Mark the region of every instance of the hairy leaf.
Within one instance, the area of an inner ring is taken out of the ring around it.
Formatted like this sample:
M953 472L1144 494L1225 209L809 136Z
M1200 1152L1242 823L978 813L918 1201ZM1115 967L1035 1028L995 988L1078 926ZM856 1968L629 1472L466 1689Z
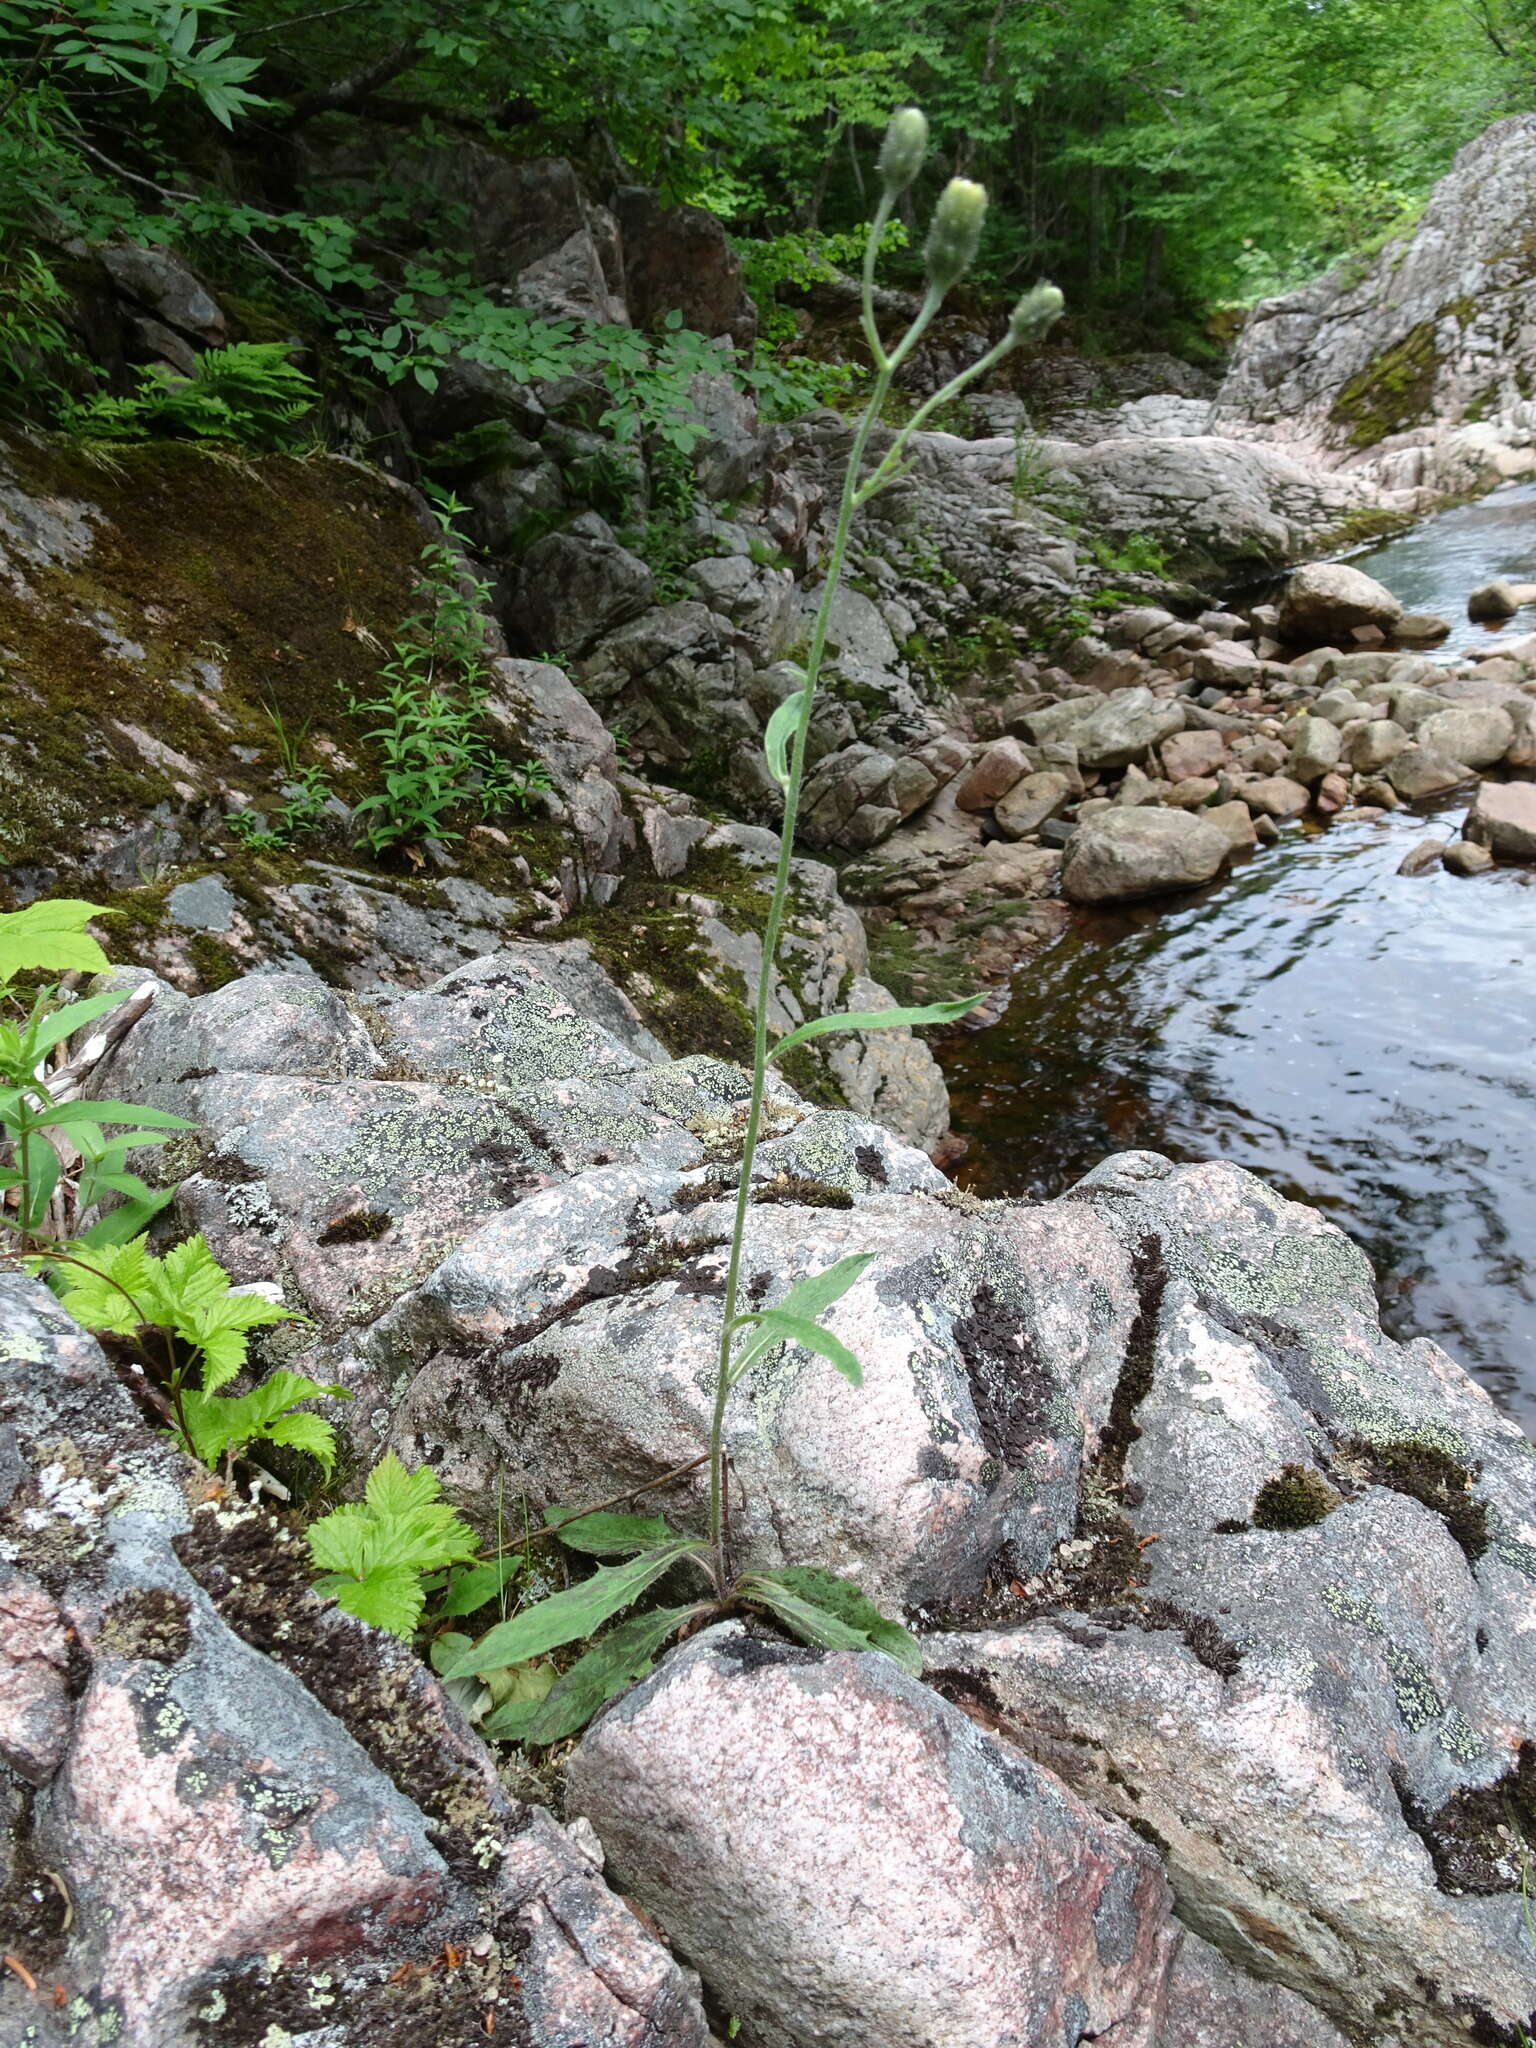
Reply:
M789 1567L759 1575L761 1579L776 1585L867 1636L872 1646L885 1652L914 1675L921 1675L924 1660L918 1640L902 1625L886 1617L857 1585L821 1567Z
M790 780L789 746L798 725L806 694L802 689L793 693L779 704L770 717L764 733L763 748L771 772L781 787L787 788Z
M737 1376L767 1348L779 1341L793 1342L827 1359L843 1377L856 1387L863 1385L863 1370L857 1356L839 1339L817 1322L776 1309L761 1312L754 1336L733 1368L733 1377Z
M604 1703L643 1675L666 1642L692 1618L707 1611L707 1602L661 1609L631 1617L611 1630L561 1676L520 1739L546 1746L578 1732ZM488 1724L488 1733L500 1732Z
M626 1556L659 1546L676 1538L664 1517L600 1512L578 1515L572 1507L551 1506L545 1513L546 1526L563 1523L559 1531L560 1542L582 1553L595 1556ZM576 1515L576 1519L567 1521L565 1517Z
M451 1676L475 1675L508 1664L523 1662L567 1643L591 1636L611 1617L633 1603L645 1589L681 1559L699 1553L705 1547L697 1542L677 1541L614 1568L599 1568L589 1580L548 1598L489 1631L469 1654L451 1668Z

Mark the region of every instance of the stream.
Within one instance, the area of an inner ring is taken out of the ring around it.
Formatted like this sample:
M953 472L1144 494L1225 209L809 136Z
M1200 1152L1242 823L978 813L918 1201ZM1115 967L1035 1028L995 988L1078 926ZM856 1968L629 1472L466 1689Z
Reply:
M1536 992L1536 872L1506 868L1479 879L1397 876L1398 863L1425 831L1447 838L1466 809L1464 795L1432 815L1400 811L1378 821L1297 826L1213 887L1165 906L1086 914L1020 969L1009 1008L995 1024L944 1049L956 1131L971 1141L959 1181L977 1194L1054 1197L1112 1150L1148 1147L1182 1161L1224 1157L1331 1216L1364 1247L1377 1269L1385 1325L1396 1337L1433 1336L1535 1437L1536 1430L1536 1084L1532 1055ZM1484 637L1465 623L1466 592L1496 573L1536 580L1536 486L1520 483L1353 559L1414 609L1435 610L1454 620L1453 651ZM1521 613L1510 634L1530 632L1533 614Z

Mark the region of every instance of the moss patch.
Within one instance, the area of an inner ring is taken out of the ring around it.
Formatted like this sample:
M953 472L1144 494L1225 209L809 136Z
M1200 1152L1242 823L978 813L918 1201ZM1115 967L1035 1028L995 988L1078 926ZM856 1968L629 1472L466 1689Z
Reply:
M1436 1446L1405 1440L1374 1444L1356 1443L1349 1447L1370 1481L1412 1497L1441 1517L1472 1565L1487 1551L1490 1539L1488 1509L1471 1491L1475 1473Z
M1417 425L1432 410L1435 385L1441 363L1435 335L1443 321L1453 315L1464 328L1475 310L1470 299L1441 305L1432 319L1421 322L1343 385L1329 414L1333 424L1347 428L1349 444L1357 448L1372 448L1395 432Z
M307 730L306 754L332 760L344 795L362 734L347 709L349 693L374 682L380 664L377 648L409 610L422 537L406 501L381 478L334 458L241 457L172 442L125 447L99 465L68 444L17 439L5 443L0 458L28 498L88 507L92 542L80 560L24 569L27 589L0 588L0 727L16 739L0 758L0 861L13 866L75 859L92 828L157 817L173 850L177 817L231 785L263 801L287 778L274 733L274 711L291 735ZM157 857L147 832L143 859Z
M1289 1463L1278 1476L1267 1481L1259 1488L1252 1511L1252 1527L1272 1531L1293 1531L1318 1524L1342 1504L1342 1497L1314 1468Z

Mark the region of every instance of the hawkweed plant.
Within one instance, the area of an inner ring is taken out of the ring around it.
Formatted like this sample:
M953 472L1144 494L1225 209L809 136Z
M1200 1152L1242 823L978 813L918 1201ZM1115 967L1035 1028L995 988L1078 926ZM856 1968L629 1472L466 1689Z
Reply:
M874 314L875 256L894 208L918 176L928 152L928 123L918 108L906 107L892 117L878 160L881 194L864 254L861 325L875 365L868 400L855 428L820 599L799 684L769 719L762 743L770 770L784 792L780 845L763 936L750 1093L730 1244L708 1451L682 1472L709 1463L708 1539L683 1539L655 1516L550 1508L544 1532L586 1555L625 1559L493 1627L442 1674L453 1680L505 1671L590 1636L685 1562L709 1579L710 1598L635 1615L592 1645L538 1703L515 1702L485 1720L486 1732L546 1744L576 1731L602 1703L638 1676L673 1635L738 1608L766 1609L798 1637L820 1647L883 1651L920 1671L920 1651L904 1629L882 1616L858 1588L815 1566L736 1574L732 1567L724 1431L731 1391L772 1349L799 1346L824 1358L855 1387L863 1382L859 1359L821 1320L856 1283L875 1255L855 1253L794 1284L776 1307L742 1308L742 1260L769 1070L786 1053L822 1034L952 1022L973 1009L982 997L867 1013L837 1013L809 1019L770 1046L769 1020L817 687L853 525L858 512L905 471L910 437L1018 345L1042 337L1063 310L1062 294L1043 283L1020 299L997 346L918 407L870 467L870 442L897 374L976 255L985 218L986 191L968 179L952 178L939 198L925 245L926 291L917 315L890 349L882 342Z

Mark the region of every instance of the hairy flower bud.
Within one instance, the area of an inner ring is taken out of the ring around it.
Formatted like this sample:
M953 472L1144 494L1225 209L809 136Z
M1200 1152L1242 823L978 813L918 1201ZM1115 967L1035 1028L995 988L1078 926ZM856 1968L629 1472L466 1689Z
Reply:
M1065 301L1061 291L1048 282L1036 286L1019 300L1010 317L1009 326L1010 338L1016 345L1040 339L1063 313Z
M983 186L965 179L952 178L940 196L925 247L925 263L929 284L941 294L948 291L975 259L988 199Z
M929 127L926 117L913 105L896 110L889 124L878 158L878 172L886 191L893 197L905 191L912 183L922 166L928 147Z

